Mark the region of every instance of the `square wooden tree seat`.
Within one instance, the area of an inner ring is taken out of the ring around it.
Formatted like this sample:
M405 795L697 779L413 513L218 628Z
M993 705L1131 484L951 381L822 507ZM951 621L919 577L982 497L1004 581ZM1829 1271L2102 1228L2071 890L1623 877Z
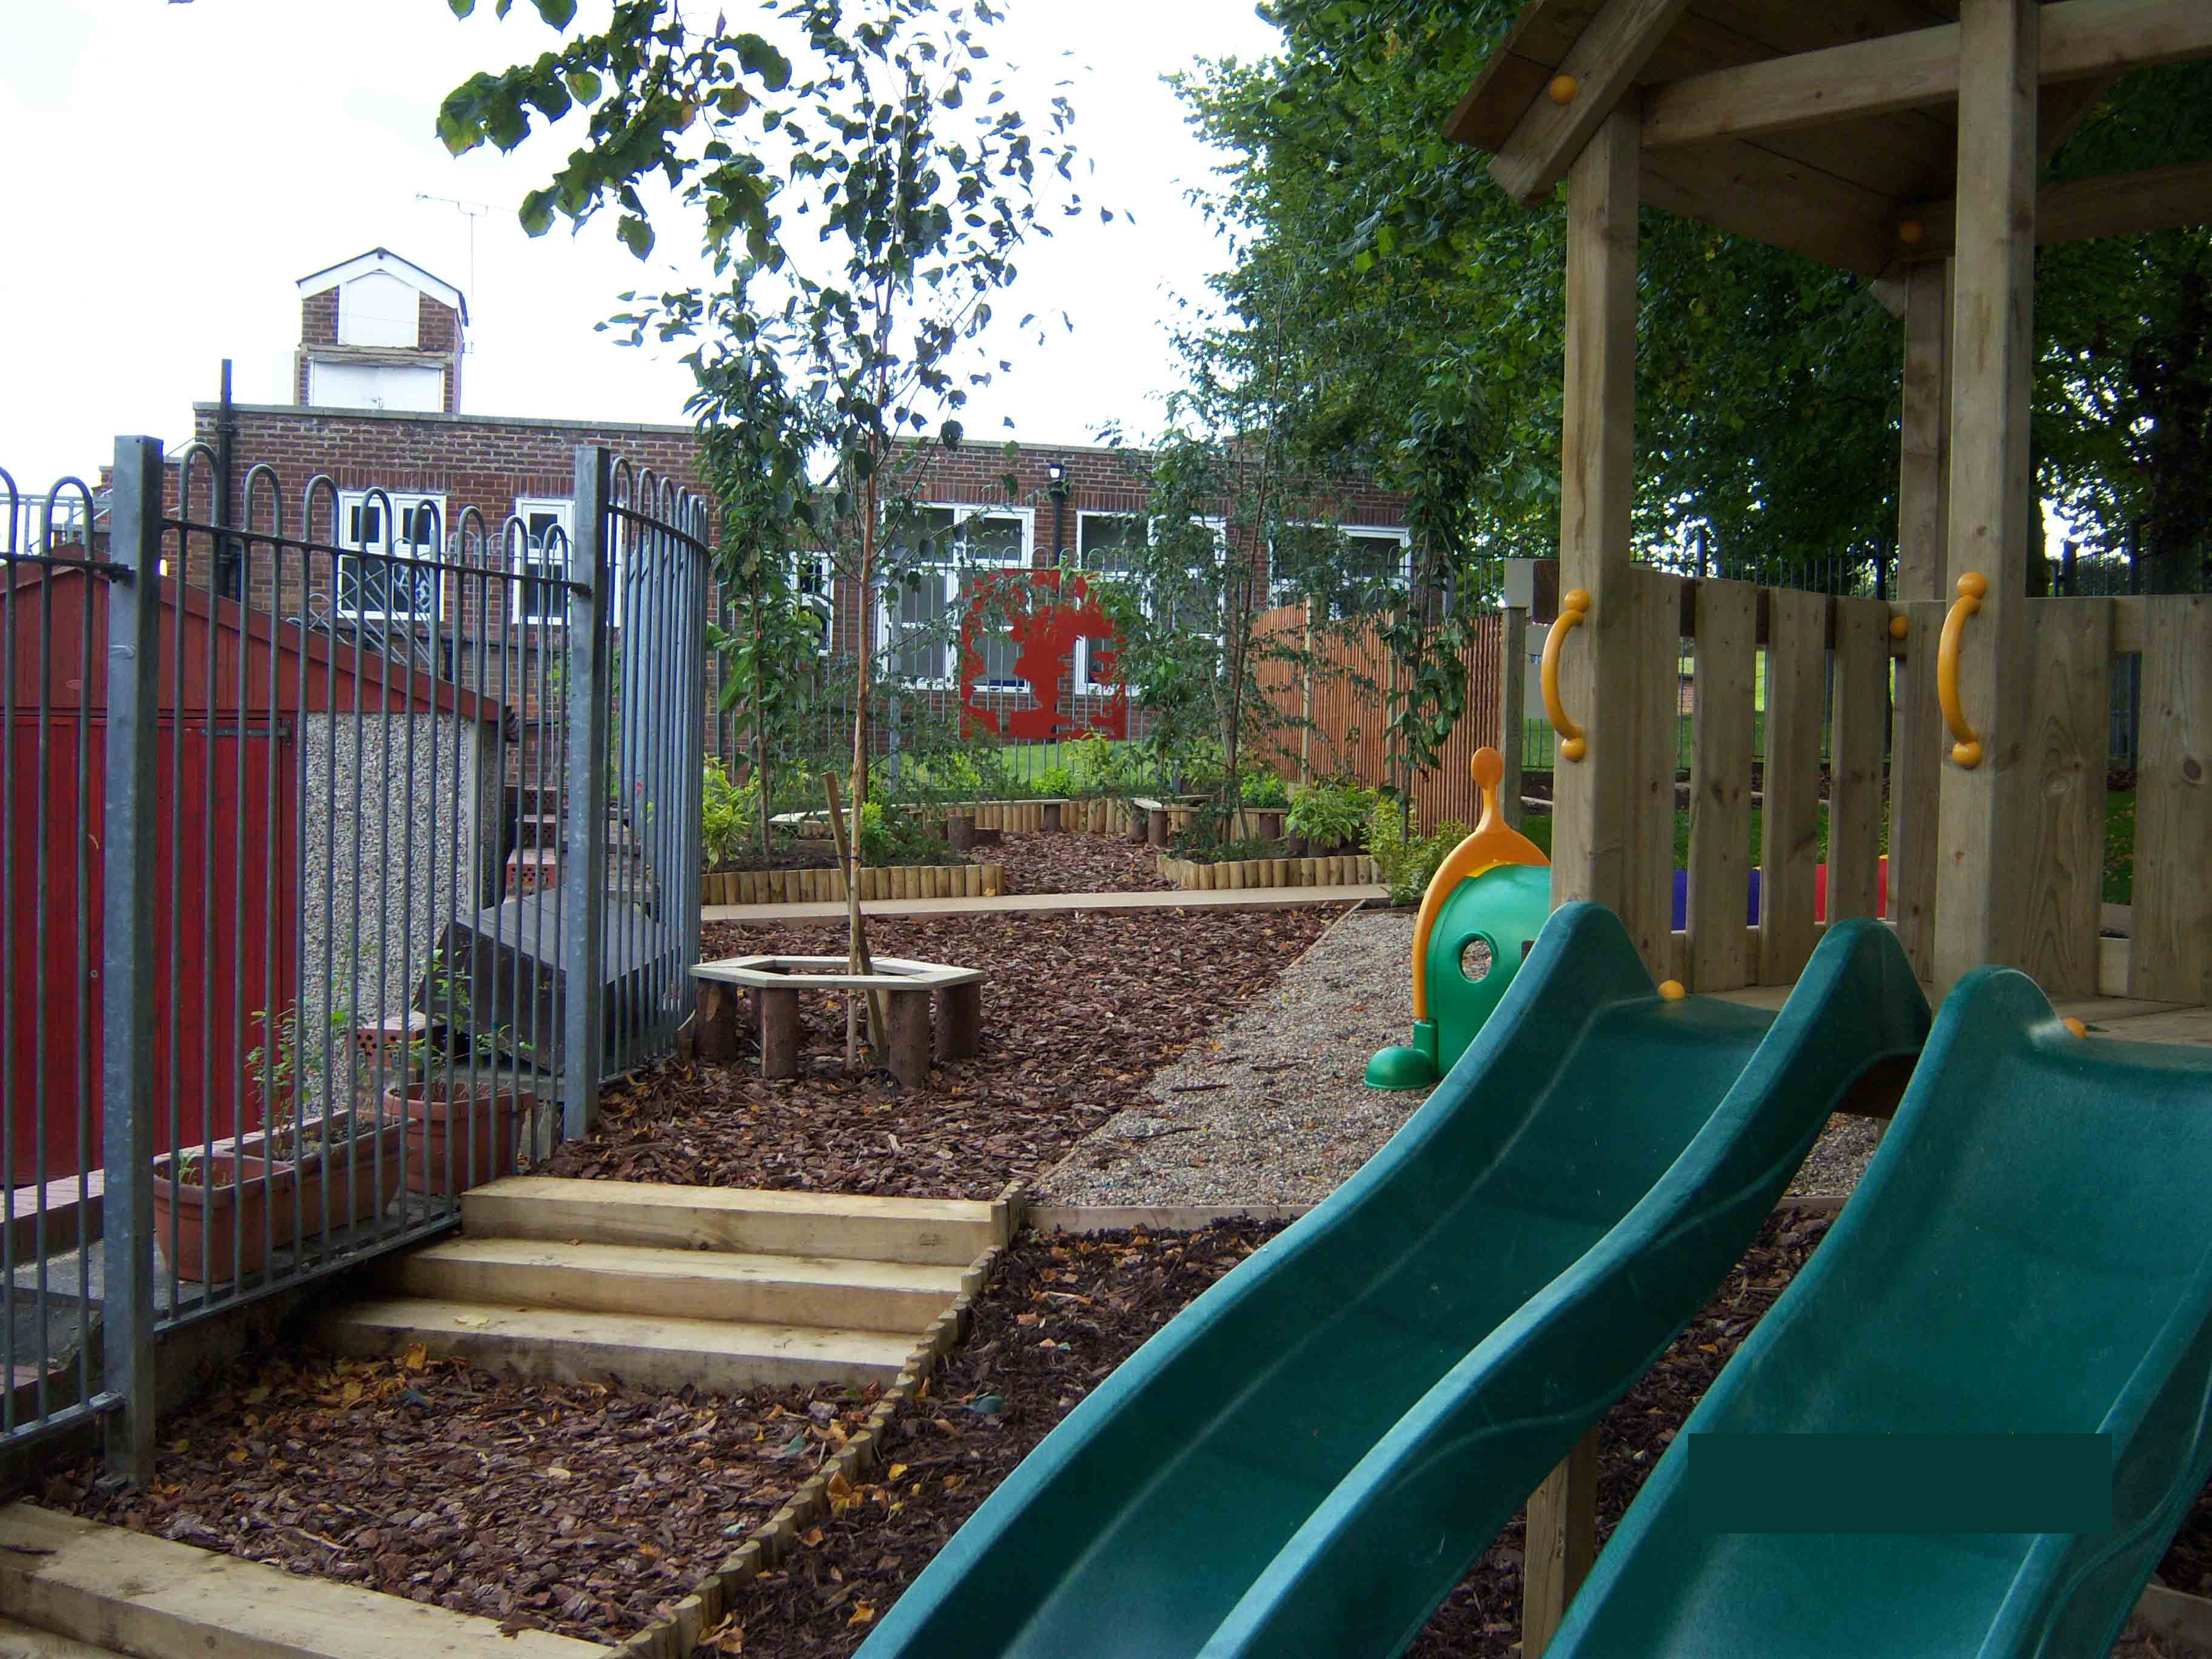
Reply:
M736 1058L739 1042L738 988L746 993L752 1010L746 1023L758 1025L763 1078L787 1078L798 1075L799 993L804 989L882 991L887 1001L890 1069L902 1086L925 1085L933 1054L939 1060L972 1057L980 1045L981 970L916 961L878 957L872 973L851 974L843 957L754 955L698 964L691 971L700 985L697 1045L701 1059L726 1063ZM936 1008L933 1045L932 1002Z

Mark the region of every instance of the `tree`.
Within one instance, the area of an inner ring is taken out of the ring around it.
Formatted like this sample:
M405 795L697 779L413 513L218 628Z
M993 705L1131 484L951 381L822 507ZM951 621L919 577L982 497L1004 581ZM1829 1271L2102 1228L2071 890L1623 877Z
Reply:
M640 184L657 175L697 222L716 283L641 298L617 321L636 337L700 338L689 357L699 384L691 408L704 431L752 422L738 451L793 489L790 512L775 517L821 532L864 596L902 572L885 566L884 514L902 438L933 429L947 447L963 440L957 412L988 369L965 361L1027 236L1045 233L1042 182L1073 213L1072 108L1054 97L1042 136L1033 136L1001 86L978 79L998 12L988 0L797 0L770 9L786 45L726 24L692 29L676 0L617 0L605 30L573 32L574 0L533 0L544 21L564 33L559 48L500 74L474 76L444 102L439 130L457 153L487 141L512 150L530 136L533 111L551 120L580 103L588 110L589 138L520 209L525 228L540 234L559 210L579 226L611 202L620 239L642 258L655 240ZM871 744L869 658L858 660L851 752L850 949L856 963L865 957L855 871ZM793 234L802 219L817 233L805 242ZM465 15L475 0L450 0Z

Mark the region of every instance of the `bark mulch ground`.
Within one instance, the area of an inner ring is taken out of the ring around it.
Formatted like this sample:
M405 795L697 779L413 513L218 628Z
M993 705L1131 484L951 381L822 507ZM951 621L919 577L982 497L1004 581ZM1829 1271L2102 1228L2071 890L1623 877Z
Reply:
M46 1476L37 1501L98 1521L526 1627L607 1643L641 1630L759 1526L867 1416L873 1395L831 1386L717 1397L500 1378L454 1360L424 1360L420 1349L393 1361L241 1360L185 1416L166 1423L153 1486L137 1492L106 1476L95 1460Z
M977 1303L971 1340L942 1364L927 1399L894 1419L884 1443L888 1462L777 1570L738 1591L727 1621L696 1650L697 1659L738 1652L823 1659L852 1654L883 1613L994 1487L1077 1402L1184 1305L1274 1231L1271 1226L1236 1222L1186 1235L1118 1234L1084 1239L1027 1239L1006 1253L992 1286ZM1775 1217L1701 1313L1600 1426L1599 1536L1607 1536L1695 1403L1826 1234L1829 1219ZM1502 1659L1518 1643L1523 1525L1516 1517L1439 1609L1407 1653L1415 1659ZM2198 1589L2187 1552L2212 1542L2212 1498L2200 1500L2160 1575L2176 1588ZM2132 1659L2197 1659L2184 1645L2136 1632L2114 1653Z
M846 1071L842 1004L826 993L802 997L802 1075L764 1083L750 1048L734 1066L665 1065L608 1097L592 1134L564 1146L536 1173L576 1177L939 1198L994 1199L1012 1178L1035 1176L1112 1113L1141 1100L1151 1073L1273 982L1336 917L1334 908L1272 912L1161 911L1030 915L1004 914L871 922L873 952L985 969L982 1048L977 1059L939 1066L927 1091L904 1092L887 1073ZM708 926L702 948L704 960L748 953L829 954L842 950L836 928Z
M1157 851L1120 836L1072 833L1006 833L999 847L978 849L976 858L1004 866L1006 892L1023 894L1171 890L1175 884L1159 878Z

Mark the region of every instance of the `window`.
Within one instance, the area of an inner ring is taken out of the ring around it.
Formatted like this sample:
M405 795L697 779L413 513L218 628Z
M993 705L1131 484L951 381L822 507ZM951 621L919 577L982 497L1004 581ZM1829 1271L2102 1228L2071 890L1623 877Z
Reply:
M904 579L886 585L878 610L879 626L894 674L914 683L948 689L958 684L960 649L958 621L963 600L975 599L977 572L1027 567L1035 530L1033 508L988 509L936 505L915 508L908 533L918 538L917 561L901 550L897 562L910 568ZM981 660L977 684L995 690L1027 693L1030 689L1015 671L1018 651L1004 621L978 623L976 645Z
M1269 542L1269 600L1279 607L1313 599L1330 618L1340 618L1376 609L1389 596L1402 591L1410 579L1410 533L1407 530L1306 523L1281 526Z
M1126 578L1138 568L1137 553L1149 536L1148 520L1141 514L1078 511L1077 561L1079 569L1109 578ZM1113 659L1117 641L1109 635L1085 635L1077 642L1075 668L1076 686L1086 696L1105 696L1121 688Z
M515 517L520 528L516 551L515 622L523 626L563 626L568 620L568 596L566 583L573 533L573 501L565 499L522 498L515 501Z
M795 554L793 587L800 605L817 613L819 631L817 649L817 655L827 656L832 652L835 622L834 582L832 558L828 551L812 550Z
M428 620L439 615L439 573L435 566L412 562L439 560L444 550L445 501L443 495L357 490L340 494L337 545L361 552L338 554L336 559L334 615L355 620Z

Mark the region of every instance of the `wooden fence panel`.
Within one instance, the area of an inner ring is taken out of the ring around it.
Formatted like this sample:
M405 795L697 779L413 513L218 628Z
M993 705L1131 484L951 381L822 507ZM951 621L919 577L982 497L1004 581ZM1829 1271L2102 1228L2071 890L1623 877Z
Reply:
M2204 867L2212 848L2212 598L2192 596L2145 599L2132 936L2129 994L2146 999L2193 1003L2212 1000L2212 887Z
M1273 707L1279 727L1262 752L1285 777L1297 778L1302 759L1312 776L1347 775L1371 787L1396 783L1389 760L1392 659L1373 625L1319 623L1313 627L1310 672L1291 661L1262 661L1257 671L1260 689ZM1480 809L1468 768L1477 749L1501 744L1499 698L1504 620L1502 611L1479 617L1462 657L1467 675L1465 713L1439 749L1437 765L1417 773L1411 783L1417 822L1425 831L1448 819L1471 824ZM1305 607L1279 607L1257 620L1261 635L1304 651ZM1510 726L1510 736L1518 736L1517 717Z
M1892 827L1890 846L1889 917L1916 975L1924 981L1934 975L1934 927L1940 768L1952 740L1938 714L1935 665L1946 605L1942 601L1921 601L1911 605L1904 657L1899 660L1891 749Z
M1821 715L1825 699L1826 595L1778 589L1766 592L1769 621L1766 684L1765 754L1762 778L1761 983L1794 983L1815 944L1814 888L1818 850Z
M1677 976L1672 926L1675 786L1679 746L1681 578L1637 568L1620 592L1635 605L1632 627L1633 713L1628 735L1635 748L1629 766L1622 912L1623 921L1655 979Z
M1735 989L1753 983L1758 969L1747 927L1748 857L1754 722L1757 589L1749 584L1717 580L1700 583L1697 597L1689 856L1686 912L1690 988L1705 994Z
M1890 696L1890 668L1887 605L1876 599L1839 599L1836 602L1833 690L1830 746L1830 795L1826 900L1826 920L1879 915L1879 874L1883 816L1884 757Z
M2039 773L2028 838L2031 852L2018 883L2027 908L2025 967L2051 996L2097 994L2111 674L2111 605L2100 600L2060 599L2034 605L2034 679L2030 732L2022 762Z

